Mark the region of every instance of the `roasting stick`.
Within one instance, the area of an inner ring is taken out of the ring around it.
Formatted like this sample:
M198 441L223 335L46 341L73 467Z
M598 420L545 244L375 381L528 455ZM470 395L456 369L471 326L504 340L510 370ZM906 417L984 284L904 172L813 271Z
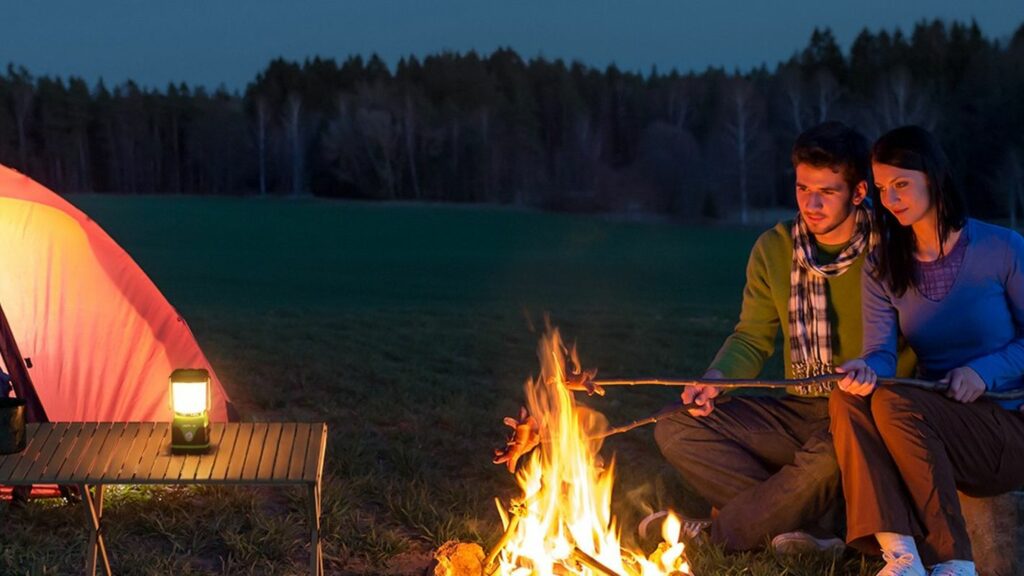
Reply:
M693 403L682 405L675 405L660 411L648 417L636 420L625 425L610 428L599 434L587 438L590 440L596 440L605 438L630 431L636 428L655 423L664 417L683 412L693 408L698 408L698 404ZM720 403L730 400L729 396L715 398L716 402Z
M694 385L712 386L725 389L746 388L778 389L793 386L819 385L838 382L845 376L842 374L828 374L814 377L784 380L744 379L680 379L592 380L584 378L574 379L570 377L566 381L566 386L572 391L583 391L589 394L604 395L604 388L612 386L655 386L682 387ZM944 392L949 388L947 383L911 378L878 378L878 384L886 386L903 385L938 392ZM1010 391L986 391L981 397L996 400L1014 400L1024 398L1024 388Z

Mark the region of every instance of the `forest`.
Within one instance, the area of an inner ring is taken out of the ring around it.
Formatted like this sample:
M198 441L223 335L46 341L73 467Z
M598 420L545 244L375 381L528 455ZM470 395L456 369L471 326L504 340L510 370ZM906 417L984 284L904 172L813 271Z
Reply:
M920 21L912 30L863 30L845 52L829 29L815 29L804 48L785 61L745 71L710 68L703 71L624 71L612 65L602 70L579 63L541 57L526 59L507 47L488 54L448 52L402 59L391 67L379 57L315 58L300 62L273 59L242 91L174 83L158 90L127 81L114 87L81 79L38 76L12 62L0 76L0 161L63 193L279 195L381 200L505 204L556 210L663 214L688 220L723 218L747 223L757 211L793 205L789 152L794 135L822 120L838 119L856 126L870 138L903 124L921 124L939 133L974 216L1018 221L1024 197L1024 23L1008 38L988 38L974 22Z

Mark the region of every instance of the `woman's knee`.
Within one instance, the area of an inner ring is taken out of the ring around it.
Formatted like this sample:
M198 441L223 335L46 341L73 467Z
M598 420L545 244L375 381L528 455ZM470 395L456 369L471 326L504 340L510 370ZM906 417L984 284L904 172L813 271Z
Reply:
M829 395L829 408L830 418L834 421L847 419L850 414L865 412L868 408L868 402L867 398L850 394L836 389Z
M920 412L917 403L920 390L903 386L879 386L873 393L870 399L870 408L876 422L902 419Z
M918 437L924 432L926 424L923 408L929 398L924 398L921 394L936 394L933 392L901 386L881 387L874 392L871 401L871 410L877 429L887 443L901 443L901 438Z

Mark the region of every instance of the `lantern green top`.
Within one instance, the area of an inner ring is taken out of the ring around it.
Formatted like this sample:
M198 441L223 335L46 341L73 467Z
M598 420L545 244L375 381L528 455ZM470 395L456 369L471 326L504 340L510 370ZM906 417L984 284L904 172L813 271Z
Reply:
M790 356L788 310L791 287L790 281L793 258L792 220L777 224L759 237L751 251L746 271L746 279L739 321L718 352L709 368L721 370L726 378L757 378L766 362L775 352L777 339L781 328L782 348L786 379L793 378ZM833 338L833 361L836 366L862 354L861 277L866 254L861 254L843 274L826 279L829 315ZM848 244L830 245L817 243L818 264L827 264L834 260ZM913 373L915 361L913 354L907 346L901 346L897 376L909 376ZM788 387L787 392L800 395L795 387Z
M208 370L204 369L176 369L171 373L170 378L171 382L206 382L210 380L210 376Z

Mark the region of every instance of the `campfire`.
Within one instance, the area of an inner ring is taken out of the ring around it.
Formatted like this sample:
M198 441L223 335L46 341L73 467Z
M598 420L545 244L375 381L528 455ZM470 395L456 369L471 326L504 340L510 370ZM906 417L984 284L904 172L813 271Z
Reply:
M603 461L599 451L609 429L603 415L577 404L567 383L570 379L579 380L582 373L575 350L567 351L557 329L550 329L539 345L541 371L538 378L527 382L525 387L527 406L517 419L507 418L506 423L514 429L506 449L498 451L496 462L506 464L514 474L523 493L508 503L497 502L506 533L485 560L484 573L517 576L537 575L638 576L670 574L680 575L691 574L680 539L680 522L671 514L662 526L663 542L649 555L622 547L615 518L610 514L614 479L614 460Z

